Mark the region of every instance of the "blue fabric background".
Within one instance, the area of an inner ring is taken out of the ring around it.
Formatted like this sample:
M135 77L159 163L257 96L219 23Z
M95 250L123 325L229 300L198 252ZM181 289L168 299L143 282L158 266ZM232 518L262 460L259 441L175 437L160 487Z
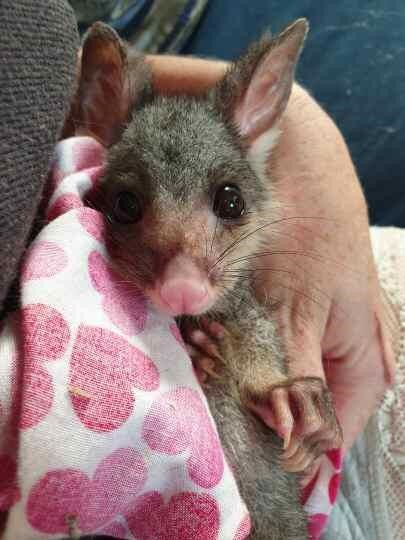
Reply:
M372 223L405 227L405 0L342 0L338 1L294 0L210 0L202 21L183 52L231 59L240 54L248 44L268 28L275 32L296 18L304 16L310 20L311 29L298 71L298 79L314 96L332 116L345 136L367 196Z

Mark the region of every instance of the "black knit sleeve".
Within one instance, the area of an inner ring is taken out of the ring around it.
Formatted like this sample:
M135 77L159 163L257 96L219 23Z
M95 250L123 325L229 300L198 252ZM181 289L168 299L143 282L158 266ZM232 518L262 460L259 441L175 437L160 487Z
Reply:
M11 282L15 278L31 227L37 211L53 148L58 138L73 90L78 44L78 37L74 15L68 3L63 0L5 0L0 2L0 240L0 311Z

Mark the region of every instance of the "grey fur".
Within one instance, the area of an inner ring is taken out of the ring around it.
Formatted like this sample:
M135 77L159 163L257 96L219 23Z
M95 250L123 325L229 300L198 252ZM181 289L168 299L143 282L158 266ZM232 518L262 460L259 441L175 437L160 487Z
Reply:
M239 135L230 115L253 71L246 74L247 66L256 66L277 41L263 40L246 55L210 95L197 99L186 97L154 97L148 93L146 99L138 98L132 91L126 128L117 142L109 150L106 170L101 188L95 199L95 204L104 211L110 222L108 247L119 271L129 280L133 280L146 290L156 282L168 260L180 251L192 254L194 262L207 272L215 264L224 271L223 252L234 242L238 249L227 252L241 259L234 267L236 273L218 284L220 291L212 316L224 323L230 334L221 344L223 360L219 377L211 380L206 390L211 411L218 428L226 456L235 473L241 494L246 502L253 521L252 540L299 540L307 538L306 518L299 500L297 475L283 471L279 459L282 441L248 410L246 402L263 398L278 378L280 382L287 380L284 359L269 314L256 303L250 291L251 275L251 256L257 252L262 240L261 228L266 225L269 194L267 187L253 171L247 159L248 144ZM232 225L218 221L214 235L207 236L200 225L211 210L216 187L224 183L237 183L243 193L248 211L245 216ZM138 223L122 226L111 219L117 193L129 190L136 194L143 208L143 219ZM108 126L110 132L120 132L116 126ZM306 27L301 21L300 32L305 35ZM145 95L138 80L139 96ZM132 72L127 80L136 79L136 73ZM245 241L237 240L245 234Z
M229 131L210 102L179 98L158 98L136 111L121 140L111 148L105 180L106 200L112 198L112 191L136 190L153 209L153 213L169 220L172 213L183 216L183 221L166 230L162 221L154 248L140 230L135 242L133 228L130 236L119 226L112 227L114 242L110 242L110 250L119 256L119 271L126 270L129 277L139 282L139 274L135 277L128 266L128 252L142 253L146 269L142 279L153 281L159 273L160 264L156 264L158 257L170 252L169 247L175 239L174 249L180 249L184 244L182 237L184 227L192 227L193 208L199 198L204 206L211 206L212 191L218 182L238 182L246 198L249 211L257 217L249 222L250 227L258 227L265 217L260 214L266 208L267 190L250 168L241 144L235 144L233 133ZM211 379L206 392L212 414L217 425L226 456L236 476L241 494L251 514L254 530L250 538L257 540L299 540L307 538L305 515L298 494L298 481L296 474L284 472L279 461L281 443L277 436L250 412L241 399L242 387L245 392L249 385L240 380L250 370L252 392L260 373L285 373L282 355L276 339L273 325L267 313L254 304L253 295L243 286L244 296L235 295L235 288L241 289L241 280L228 285L215 306L215 319L224 323L233 336L223 344L223 370L220 379ZM248 255L254 253L261 236L257 234L244 248ZM239 271L246 271L249 263L239 264ZM146 267L152 268L151 275L147 274ZM272 386L269 380L263 391Z
M250 512L253 528L250 540L301 540L307 538L307 520L299 499L299 492L296 474L285 472L280 463L282 443L279 437L250 412L243 400L240 389L249 386L250 374L255 382L261 371L264 379L269 370L274 370L273 363L277 364L276 369L285 372L280 353L281 350L273 324L263 307L256 305L252 296L251 307L238 309L233 320L223 320L230 335L221 342L221 351L224 361L217 377L211 379L205 390L211 411L217 426L225 453L237 480L240 493Z

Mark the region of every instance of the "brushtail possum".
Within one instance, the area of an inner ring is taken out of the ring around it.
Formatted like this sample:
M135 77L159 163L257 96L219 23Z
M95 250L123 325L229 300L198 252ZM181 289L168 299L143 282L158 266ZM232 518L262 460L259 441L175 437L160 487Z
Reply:
M126 47L112 29L100 22L93 25L84 38L80 81L73 113L76 122L108 148L106 169L94 203L107 219L109 253L121 275L141 287L157 309L176 317L187 316L196 320L202 314L220 322L228 330L220 344L222 361L204 389L228 460L235 474L241 494L250 512L252 523L251 539L294 540L307 538L306 518L300 504L297 472L303 470L324 450L339 444L340 432L330 397L321 380L314 378L290 379L270 311L256 301L252 289L252 268L263 249L263 231L271 225L271 198L264 163L277 138L278 124L290 96L296 66L307 32L307 22L301 18L275 38L264 38L251 46L245 55L231 65L221 81L206 94L198 97L162 97L153 92L151 74L144 59ZM250 409L258 406L271 406L275 431L270 430Z

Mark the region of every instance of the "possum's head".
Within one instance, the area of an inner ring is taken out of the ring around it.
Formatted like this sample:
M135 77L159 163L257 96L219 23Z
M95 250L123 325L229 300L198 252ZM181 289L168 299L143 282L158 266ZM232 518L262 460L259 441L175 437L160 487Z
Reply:
M107 164L97 203L107 217L109 234L108 249L120 272L143 289L158 309L173 315L196 315L212 310L226 310L231 295L237 295L259 247L261 232L270 219L268 183L264 173L266 159L277 138L277 126L290 94L296 65L307 31L307 21L299 20L274 39L263 39L232 65L221 81L207 95L197 98L155 96L151 88L151 77L142 58L128 52L114 31L98 22L86 35L83 47L82 68L77 112L82 124L108 148Z

